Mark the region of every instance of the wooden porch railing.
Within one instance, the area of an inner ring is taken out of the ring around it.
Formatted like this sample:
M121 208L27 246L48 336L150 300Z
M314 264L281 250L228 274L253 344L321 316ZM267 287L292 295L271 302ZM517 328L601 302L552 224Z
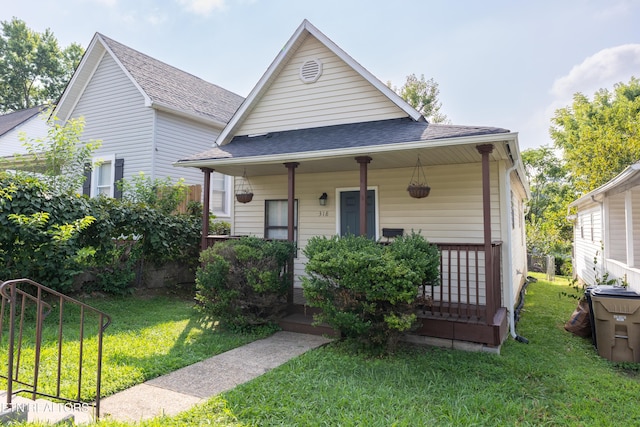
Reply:
M492 250L493 280L486 285L484 244L437 244L441 254L440 271L440 279L438 283L429 283L422 286L422 295L431 297L431 304L422 308L423 313L441 317L447 317L453 320L475 321L487 324L492 320L495 313L487 313L487 298L493 298L496 306L500 306L501 296L501 281L500 277L501 253L501 243L493 243Z
M501 306L501 256L502 242L493 242L491 257L492 257L493 275L491 282L487 284L485 273L485 252L483 244L451 244L441 243L437 244L441 254L440 269L440 279L438 283L428 283L423 285L419 291L424 296L430 297L432 303L421 308L422 314L455 320L488 324L492 322L495 313L487 313L487 300L492 298L496 309ZM207 247L213 246L217 241L240 238L236 236L208 236L207 241Z

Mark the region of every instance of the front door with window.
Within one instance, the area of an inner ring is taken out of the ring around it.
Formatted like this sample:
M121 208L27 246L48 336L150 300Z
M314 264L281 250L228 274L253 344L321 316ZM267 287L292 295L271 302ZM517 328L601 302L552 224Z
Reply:
M360 227L360 191L344 191L340 193L340 235L343 236L350 234L355 235L359 235ZM375 222L375 190L367 190L367 204L366 208L367 222L367 237L374 240L376 235Z

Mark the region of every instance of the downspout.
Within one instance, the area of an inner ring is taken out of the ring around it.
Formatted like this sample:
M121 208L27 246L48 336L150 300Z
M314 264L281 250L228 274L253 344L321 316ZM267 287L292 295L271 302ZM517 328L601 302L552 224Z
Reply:
M511 228L508 228L508 232L506 234L506 252L510 255L506 257L507 261L507 266L506 270L508 273L505 278L507 282L508 296L508 305L507 309L509 314L510 334L517 341L523 343L528 343L529 340L517 334L515 326L515 310L513 306L514 302L513 281L513 263L511 255L512 251L512 237ZM508 214L511 208L511 188L510 175L517 167L517 163L516 159L513 159L513 165L505 171L505 185L506 189L505 200L505 205L508 219L512 216Z

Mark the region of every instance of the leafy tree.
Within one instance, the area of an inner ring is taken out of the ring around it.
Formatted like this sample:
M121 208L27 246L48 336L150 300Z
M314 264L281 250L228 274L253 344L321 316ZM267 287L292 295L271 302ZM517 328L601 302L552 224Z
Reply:
M37 171L43 175L43 179L59 187L62 192L72 193L78 191L85 179L85 173L86 165L91 162L92 153L102 145L100 141L91 140L86 142L81 140L85 123L83 117L70 119L63 125L58 122L57 118L53 117L50 121L47 136L42 138L31 138L24 134L20 134L20 139L27 151L26 155L15 156L22 168ZM16 167L15 163L6 165Z
M170 214L176 211L179 205L185 198L188 190L183 178L174 183L170 177L152 179L141 171L137 175L128 180L122 180L117 183L123 194L123 200L136 204L142 204L152 208L157 209L166 214Z
M0 111L6 112L24 109L54 101L60 96L83 54L83 49L80 45L73 43L62 50L50 29L46 29L44 33L39 33L28 28L25 22L14 17L11 21L1 21L2 33L0 37Z
M565 163L558 157L553 149L547 146L543 146L537 149L525 150L522 154L523 161L530 185L531 197L528 203L528 210L526 218L527 246L529 253L549 254L555 256L560 267L570 259L570 253L572 238L572 226L566 219L568 204L577 197Z
M618 174L626 167L640 159L640 80L632 76L628 84L618 83L612 92L606 89L598 90L591 101L582 93L576 93L571 106L556 110L550 133L556 147L560 149L576 189L579 193L585 193L594 189L603 184Z
M438 99L439 91L438 84L433 78L426 80L423 74L418 78L415 74L407 75L406 83L401 88L393 87L389 81L387 85L391 88L432 123L444 123L448 121L447 116L440 111L441 107L441 103Z

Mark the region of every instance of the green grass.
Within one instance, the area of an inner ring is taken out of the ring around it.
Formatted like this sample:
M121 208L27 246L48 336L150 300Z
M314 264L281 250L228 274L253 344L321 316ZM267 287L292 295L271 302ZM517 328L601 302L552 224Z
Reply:
M106 396L153 378L263 337L272 332L267 330L250 334L240 334L220 331L208 320L202 318L194 308L194 302L185 299L164 297L143 298L135 297L95 298L83 301L112 316L112 323L105 331L103 347L102 396ZM76 397L79 344L78 312L69 306L65 311L64 331L62 396ZM46 321L39 388L42 392L55 393L57 315L55 311ZM95 375L97 363L97 319L88 317L85 328L85 335L82 398L92 400L95 396ZM32 378L34 351L24 351L21 363L21 377L27 379ZM6 350L0 353L1 367L6 363ZM6 349L6 337L0 348ZM33 337L25 337L32 342Z
M448 426L492 426L519 425L581 426L640 425L640 378L637 364L616 364L599 357L589 341L564 332L563 325L575 308L577 301L560 295L568 286L566 281L560 279L552 283L541 281L529 285L525 307L518 328L518 333L531 341L526 345L508 338L499 355L420 347L404 347L396 355L381 358L353 352L346 343L337 343L309 352L258 378L210 400L174 418L158 418L140 424L146 426L218 425L223 426L253 425L260 426L280 425L405 426L427 425ZM102 426L126 426L131 424L103 421Z

